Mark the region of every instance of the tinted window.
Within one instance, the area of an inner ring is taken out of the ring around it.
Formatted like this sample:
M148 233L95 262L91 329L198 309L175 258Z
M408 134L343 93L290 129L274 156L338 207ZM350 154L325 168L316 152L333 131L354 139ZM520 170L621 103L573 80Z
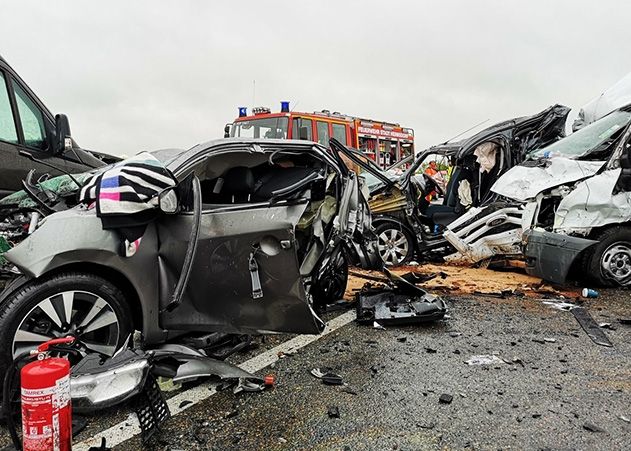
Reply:
M13 81L15 92L17 106L24 135L25 145L31 147L42 149L46 147L44 121L42 113L38 107L31 100L15 81Z
M306 139L310 141L314 140L313 139L312 132L312 122L310 119L298 118L294 118L292 126L292 139L300 139L300 129L305 127L307 134Z
M0 71L0 140L12 143L17 143L17 134L10 103L4 75Z
M340 142L345 145L347 144L346 137L346 126L343 124L332 124L332 130L333 138L334 138Z
M318 143L323 144L321 145L328 146L329 144L329 138L328 123L324 122L317 121L317 125Z

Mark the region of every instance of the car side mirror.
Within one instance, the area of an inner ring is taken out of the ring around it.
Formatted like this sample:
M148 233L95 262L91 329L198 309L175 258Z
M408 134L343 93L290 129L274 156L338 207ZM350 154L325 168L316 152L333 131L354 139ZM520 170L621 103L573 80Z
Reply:
M224 130L224 138L228 138L230 137L231 125L229 123L225 125Z
M72 140L70 128L68 119L65 114L57 114L55 117L55 129L54 150L54 154L57 155L63 154L64 152L72 149Z
M299 139L302 140L308 140L308 127L304 126L306 127L300 127L299 130Z
M177 194L174 188L169 188L159 193L159 207L162 212L168 214L174 214L178 212L179 207Z

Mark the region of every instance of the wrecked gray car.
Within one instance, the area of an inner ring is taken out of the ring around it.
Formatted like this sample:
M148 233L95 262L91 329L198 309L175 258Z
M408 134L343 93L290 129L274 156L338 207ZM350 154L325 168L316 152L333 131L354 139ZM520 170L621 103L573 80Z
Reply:
M338 154L317 144L303 141L226 139L200 144L188 150L162 150L150 154L173 178L172 185L146 201L156 208L135 213L106 216L108 204L114 198L105 179L93 186L83 186L82 196L94 189L92 203L84 201L72 209L54 213L41 220L27 238L4 255L22 274L7 285L0 298L0 356L2 363L50 338L73 335L82 354L96 353L112 357L134 330L142 331L142 346L146 348L187 338L200 339L215 333L242 334L281 332L314 334L322 331L325 325L313 308L339 299L345 291L349 261L370 268L378 263L368 209L355 174L348 170ZM129 207L125 191L121 189L116 204ZM116 174L125 162L111 168L109 174ZM128 168L142 167L138 161L128 164Z

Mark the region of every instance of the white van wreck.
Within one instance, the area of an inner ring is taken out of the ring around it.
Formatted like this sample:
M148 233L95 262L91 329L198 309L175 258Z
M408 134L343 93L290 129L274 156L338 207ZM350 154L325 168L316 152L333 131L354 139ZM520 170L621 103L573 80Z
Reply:
M458 251L450 259L462 259L473 262L502 257L525 256L527 272L555 283L564 283L572 267L581 271L583 276L592 283L606 286L631 285L631 106L629 106L615 111L560 141L531 153L527 161L511 169L494 184L491 190L499 196L500 201L470 211L448 227L444 236Z

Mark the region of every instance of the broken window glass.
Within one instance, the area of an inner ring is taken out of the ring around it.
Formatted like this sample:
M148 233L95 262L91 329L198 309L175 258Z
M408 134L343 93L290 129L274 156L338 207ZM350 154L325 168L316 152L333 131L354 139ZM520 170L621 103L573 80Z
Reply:
M631 112L619 110L606 116L601 119L546 147L537 150L529 154L531 158L562 156L573 158L581 157L599 151L604 150L619 133L624 129L631 119Z

